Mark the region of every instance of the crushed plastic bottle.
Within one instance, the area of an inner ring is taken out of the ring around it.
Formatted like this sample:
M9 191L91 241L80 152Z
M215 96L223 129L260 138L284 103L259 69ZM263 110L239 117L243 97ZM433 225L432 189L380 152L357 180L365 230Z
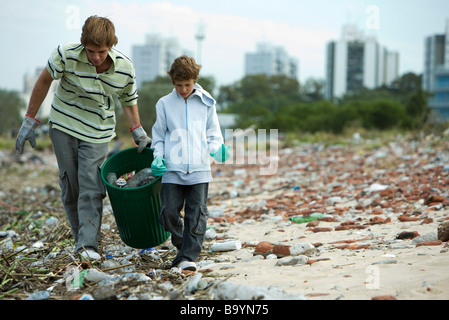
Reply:
M292 294L288 293L282 289L274 286L270 286L266 287L262 286L256 286L236 284L228 280L226 280L211 288L209 292L210 296L214 297L218 300L305 300L306 298L301 294Z
M189 282L186 285L186 295L188 295L198 289L204 288L204 284L202 283L200 283L202 277L202 273L198 273L196 274L190 278Z
M152 172L151 168L144 168L136 173L130 178L129 178L125 187L126 188L134 188L149 184L150 183L156 179L156 178L152 173Z
M47 291L38 291L31 294L31 295L26 298L26 300L48 300L50 297L50 293Z
M116 187L123 188L135 188L149 184L154 181L157 177L153 175L151 168L144 168L136 173L136 171L132 171L128 173L121 175L118 179L116 173L112 172L108 173L106 177L107 182L111 185Z
M117 177L116 173L112 172L111 172L107 174L106 179L109 184L113 186L116 186L117 188Z
M297 216L289 218L289 220L299 224L299 223L303 223L312 221L320 219L325 217L324 214L318 212L314 212L316 213L313 213L308 216Z

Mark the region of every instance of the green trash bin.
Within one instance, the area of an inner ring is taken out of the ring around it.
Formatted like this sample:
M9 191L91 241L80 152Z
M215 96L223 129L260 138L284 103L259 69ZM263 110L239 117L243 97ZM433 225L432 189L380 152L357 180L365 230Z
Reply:
M109 172L115 172L118 177L126 173L143 169L149 167L153 159L153 150L149 148L145 148L141 153L137 153L137 147L123 150L115 154L106 160L101 169L101 176L107 190L120 236L123 242L129 246L134 248L143 249L150 248L161 244L169 238L170 233L164 230L160 224L158 219L161 206L160 193L162 185L160 176L150 184L135 188L120 188L109 184L106 178Z

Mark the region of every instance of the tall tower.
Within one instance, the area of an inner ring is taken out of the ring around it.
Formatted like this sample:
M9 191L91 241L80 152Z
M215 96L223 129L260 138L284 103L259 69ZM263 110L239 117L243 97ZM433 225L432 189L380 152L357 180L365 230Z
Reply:
M446 19L445 37L445 45L444 52L445 60L444 64L446 68L449 68L449 19Z
M326 47L326 86L325 93L326 99L330 100L342 96L346 93L358 91L363 88L374 89L384 85L389 86L398 76L399 54L388 50L379 44L375 36L366 36L363 31L358 29L356 25L344 25L341 39L336 41L330 41Z
M201 20L197 25L197 30L195 36L196 41L197 39L197 63L201 65L202 56L201 53L202 55L201 49L202 51L202 42L205 38L205 25L203 21Z

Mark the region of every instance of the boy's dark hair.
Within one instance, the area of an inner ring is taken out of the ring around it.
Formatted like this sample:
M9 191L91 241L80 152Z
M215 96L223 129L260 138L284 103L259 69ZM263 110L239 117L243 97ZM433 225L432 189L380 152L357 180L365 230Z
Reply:
M199 77L199 72L201 68L201 65L198 65L194 59L188 56L184 55L175 59L169 71L167 72L171 79L173 83L176 81L184 81L193 80L197 81Z
M118 40L115 33L115 28L113 23L107 18L95 16L91 16L86 19L85 23L82 28L81 40L80 42L85 46L87 45L104 46L112 47L118 43Z

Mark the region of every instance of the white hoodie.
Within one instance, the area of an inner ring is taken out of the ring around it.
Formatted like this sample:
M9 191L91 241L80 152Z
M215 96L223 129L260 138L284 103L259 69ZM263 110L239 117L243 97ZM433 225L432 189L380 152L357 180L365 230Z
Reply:
M154 157L161 156L166 160L166 165L167 171L175 171L185 173L201 171L210 171L210 153L218 150L223 143L223 139L216 111L216 102L209 93L196 83L194 87L194 92L188 97L187 101L177 93L175 89L169 94L161 98L156 105L156 121L152 129L152 145L151 147L154 151Z

